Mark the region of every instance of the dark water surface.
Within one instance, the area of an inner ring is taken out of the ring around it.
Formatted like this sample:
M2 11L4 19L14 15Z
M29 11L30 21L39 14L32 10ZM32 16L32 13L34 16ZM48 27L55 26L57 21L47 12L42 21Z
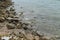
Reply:
M60 35L60 1L58 0L12 0L16 3L14 3L15 8L18 13L20 12L24 12L24 18L25 16L26 20L32 19L31 21L33 21L33 20L33 16L35 21L36 19L35 23L38 24L34 27L39 29L37 30L40 31L43 33L53 34L56 35Z

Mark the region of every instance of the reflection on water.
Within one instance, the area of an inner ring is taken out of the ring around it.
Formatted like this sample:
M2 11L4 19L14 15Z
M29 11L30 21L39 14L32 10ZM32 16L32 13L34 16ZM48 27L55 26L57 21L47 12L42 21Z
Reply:
M38 30L46 33L49 33L57 35L57 34L60 35L60 1L56 0L16 0L18 1L14 0L13 0L15 3L14 7L15 5L15 9L18 9L16 10L19 14L19 12L24 12L24 17L31 19L32 19L34 16L37 23L38 28L39 26Z

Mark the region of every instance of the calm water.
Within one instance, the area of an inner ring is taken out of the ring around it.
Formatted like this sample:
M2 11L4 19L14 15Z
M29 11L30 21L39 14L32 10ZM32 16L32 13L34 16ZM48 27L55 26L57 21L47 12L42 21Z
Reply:
M58 0L12 0L16 3L14 3L15 9L18 9L16 10L18 13L22 11L24 12L24 17L26 18L33 19L33 17L37 17L34 19L37 21L35 21L37 25L34 27L38 27L38 31L41 31L43 33L47 33L56 35L60 35L60 1Z

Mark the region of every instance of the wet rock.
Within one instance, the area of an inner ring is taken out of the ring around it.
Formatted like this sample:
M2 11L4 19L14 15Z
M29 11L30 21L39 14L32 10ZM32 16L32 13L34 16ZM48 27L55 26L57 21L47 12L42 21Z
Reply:
M15 17L14 16L13 14L8 14L8 17L6 19L10 17L11 18Z
M14 29L15 27L15 25L13 24L8 24L6 25L8 29Z
M15 8L14 10L11 6L10 11L15 11Z
M8 17L7 20L18 22L19 22L19 19L15 18Z

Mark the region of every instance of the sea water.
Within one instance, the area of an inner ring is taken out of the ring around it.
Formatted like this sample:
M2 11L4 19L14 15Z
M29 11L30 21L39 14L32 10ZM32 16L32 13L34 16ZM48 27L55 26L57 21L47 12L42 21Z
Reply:
M35 25L36 23L35 28L35 29L42 32L42 33L46 33L56 35L60 35L60 1L58 0L13 0L14 4L14 6L16 10L18 13L23 12L24 13L24 17L27 19L35 20Z

